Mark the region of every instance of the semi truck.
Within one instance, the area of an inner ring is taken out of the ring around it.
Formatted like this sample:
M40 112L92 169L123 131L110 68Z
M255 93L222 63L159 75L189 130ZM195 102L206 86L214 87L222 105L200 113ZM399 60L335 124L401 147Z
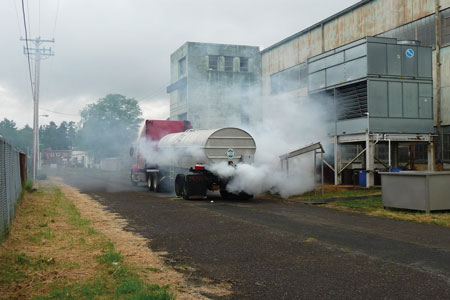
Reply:
M256 149L256 144L252 136L242 129L231 127L208 130L197 130L191 129L159 135L159 139L154 146L159 155L157 155L159 161L152 161L146 156L144 165L141 161L141 166L145 165L145 169L139 169L137 165L132 168L132 180L137 181L137 176L133 176L133 172L140 172L139 181L145 178L149 189L155 191L175 192L179 196L186 200L193 199L207 199L207 190L214 191L219 190L223 199L248 199L253 196L244 192L234 193L227 191L227 185L233 177L219 176L208 170L208 166L220 163L235 167L241 163L252 163ZM158 130L154 123L150 130ZM138 160L144 158L138 153ZM168 122L180 122L178 121L164 121Z

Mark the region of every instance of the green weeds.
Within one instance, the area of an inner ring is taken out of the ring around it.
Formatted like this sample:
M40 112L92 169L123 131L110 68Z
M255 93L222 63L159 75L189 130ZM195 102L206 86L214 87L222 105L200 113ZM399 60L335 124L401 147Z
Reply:
M105 248L104 253L100 255L98 259L101 264L110 265L117 264L121 262L122 262L123 258L121 254L115 251L114 246L111 242L107 242L104 248Z
M27 180L24 186L25 191L30 192L31 192L33 188L33 184L34 185L32 180L28 179L30 180Z
M378 189L357 189L353 190L343 190L329 191L325 191L323 195L320 191L315 192L315 191L296 196L293 196L288 199L292 200L321 200L341 198L348 198L361 197L379 195L381 196L381 191Z
M341 201L335 202L335 205L338 206L350 208L359 209L371 210L378 209L383 207L382 202L382 198L380 197L375 197L377 198L372 198L355 200L345 201Z

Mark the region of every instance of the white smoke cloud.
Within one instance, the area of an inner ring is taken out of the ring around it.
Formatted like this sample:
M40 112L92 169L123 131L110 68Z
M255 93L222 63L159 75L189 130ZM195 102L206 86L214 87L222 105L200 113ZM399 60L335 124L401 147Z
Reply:
M257 146L254 164L239 164L234 167L230 166L225 162L207 166L208 170L220 177L231 178L226 188L230 192L238 193L242 191L251 194L256 194L268 191L280 194L283 198L313 190L315 187L314 154L310 153L289 160L289 171L281 169L280 156L313 143L320 142L325 145L327 141L327 133L326 122L327 118L326 109L320 105L305 97L301 101L278 97L264 99L265 113L261 121L246 129L255 139Z
M188 168L193 166L190 162L194 161L200 163L205 163L206 161L205 155L203 149L198 145L192 145L188 147L162 147L159 145L159 141L154 141L148 138L139 138L137 145L139 155L149 163L161 166L175 166Z

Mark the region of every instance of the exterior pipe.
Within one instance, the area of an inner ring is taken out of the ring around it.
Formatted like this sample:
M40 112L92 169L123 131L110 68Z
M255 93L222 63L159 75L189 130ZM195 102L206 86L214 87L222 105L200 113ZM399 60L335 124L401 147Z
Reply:
M390 172L392 168L391 159L391 141L392 140L388 139L388 167Z

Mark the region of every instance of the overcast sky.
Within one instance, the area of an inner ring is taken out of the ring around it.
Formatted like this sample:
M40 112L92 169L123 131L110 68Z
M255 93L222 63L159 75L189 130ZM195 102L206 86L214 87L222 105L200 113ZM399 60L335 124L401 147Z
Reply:
M59 123L64 120L80 121L79 112L86 104L94 102L109 93L118 93L138 99L145 119L160 119L169 117L169 101L165 89L170 80L170 54L187 41L250 45L259 46L261 50L357 2L356 0L298 0L294 1L282 0L221 0L165 0L24 0L26 13L29 20L29 37L55 38L55 44L45 44L54 48L55 56L41 62L40 114L50 116L40 118L40 123L45 124L52 120ZM23 24L21 0L0 0L0 120L6 118L15 120L19 127L32 123L33 105L26 57L23 53L24 42L20 41L20 37L25 37Z

